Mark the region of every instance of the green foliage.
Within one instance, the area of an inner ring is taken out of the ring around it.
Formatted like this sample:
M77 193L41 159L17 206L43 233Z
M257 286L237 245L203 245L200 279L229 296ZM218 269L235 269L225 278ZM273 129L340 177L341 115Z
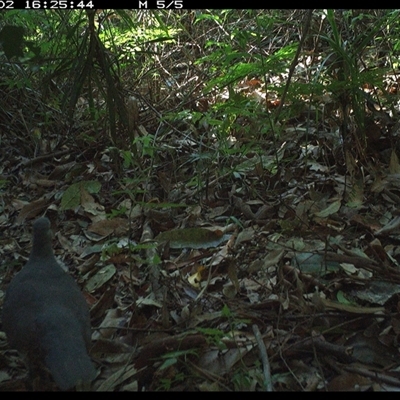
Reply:
M139 149L141 153L141 157L145 157L148 156L153 159L154 153L157 151L157 147L155 147L155 139L153 135L145 135L147 136L138 137L134 140L133 144Z
M317 43L313 49L304 48L297 54L302 25L296 18L297 11L273 10L200 10L176 12L139 12L135 10L103 10L95 13L77 10L51 11L10 10L1 15L2 28L11 27L19 32L12 47L3 49L18 64L2 63L3 87L24 91L27 87L38 91L41 107L35 107L36 126L55 132L60 119L69 126L78 125L76 139L87 144L110 141L115 150L114 161L125 169L141 167L148 161L156 165L160 150L165 153L165 138L152 126L145 135L139 134L129 124L129 113L125 106L124 89L136 91L158 111L157 118L174 126L179 120L186 124L173 133L187 136L197 144L184 158L184 163L191 164L195 173L189 178L186 186L204 191L212 166L220 166L221 175L231 169L233 177L240 178L242 173L236 166L238 158L245 158L250 152L263 153L262 141L278 137L288 121L313 105L318 113L320 98L327 93L333 94L337 121L354 115L357 125L363 127L365 116L365 94L362 88L368 84L381 91L387 107L395 111L394 99L385 95L384 78L388 70L397 66L400 27L398 10L314 10L313 20L321 28L315 32L303 32ZM260 82L259 94L265 95L265 102L252 96L240 86L254 78ZM175 66L188 63L187 82L196 77L196 87L185 88L181 73ZM188 106L194 96L212 98L204 111ZM270 95L280 99L285 95L283 108L277 110L266 106ZM125 179L133 187L135 194L141 193L139 176ZM376 64L377 55L383 48L387 62L384 66ZM287 76L293 62L297 76L287 85ZM163 54L170 64L161 68L159 63ZM160 94L165 96L161 106L156 105ZM305 61L311 52L314 62ZM237 136L245 137L242 142L234 141ZM277 170L280 166L276 163L269 170ZM176 156L169 146L170 156Z
M249 390L253 379L252 378L249 374L248 371L242 369L238 369L234 374L232 378L232 382L234 386L234 390L236 391L240 391Z
M116 217L123 216L121 215L126 215L127 209L126 207L122 207L119 209L112 209L110 214L107 215L108 218L112 219Z
M335 94L341 103L346 118L347 107L350 106L354 114L357 126L364 127L365 114L364 110L365 98L364 93L359 89L367 83L376 87L381 87L384 80L384 75L388 70L385 68L361 68L361 64L362 56L367 53L368 47L384 28L386 24L392 24L394 20L398 16L398 12L394 13L388 12L379 17L367 16L373 18L371 23L363 25L366 15L362 13L351 18L353 13L343 13L344 18L340 20L340 26L333 10L327 10L325 15L330 28L330 35L321 35L321 38L327 42L332 51L326 57L324 62L330 59L333 66L327 69L333 79L329 80L325 85L325 90L330 91ZM356 34L362 24L362 34L356 35ZM357 36L352 37L348 36L352 34Z
M172 379L165 378L161 378L159 381L160 384L159 385L158 390L162 391L166 391L171 389L173 386L173 384L185 381L185 379L187 379L186 375L183 373L179 373L173 376L175 377Z
M214 345L220 350L225 350L227 347L225 343L222 340L225 335L225 334L222 330L210 328L201 328L200 327L196 328L196 330L204 335L205 335L206 339L208 343Z
M135 253L139 254L141 251L155 248L156 244L152 243L144 244L138 244L134 242L126 240L111 240L102 247L102 259L105 260L112 256L125 252L126 252L127 248L132 254ZM149 263L154 265L160 263L158 256L152 260L140 260L140 262L144 262Z
M212 66L211 70L217 72L218 76L210 80L205 87L204 93L206 93L215 88L221 89L226 86L231 85L248 76L264 76L267 72L273 72L278 74L284 71L287 67L287 61L294 56L296 48L296 44L289 45L281 49L266 59L260 59L255 62L243 62L240 60L248 58L248 54L233 50L231 45L227 44L213 43L212 44L222 48L213 52L209 55L197 60L197 64L201 65L205 63L212 62Z
M198 350L194 349L187 349L189 350L176 351L165 354L160 357L164 360L158 369L160 371L166 370L171 367L178 365L181 361L184 362L188 356L194 357L198 357ZM174 385L187 380L187 375L183 372L179 372L174 374L173 378L161 378L158 383L159 383L158 390L170 390Z
M226 318L227 318L230 324L231 331L233 332L234 330L239 329L244 326L245 326L251 322L250 320L246 319L239 318L233 313L232 312L226 304L225 304L222 309L221 311L221 315Z
M46 97L50 95L55 108L68 115L71 124L79 100L85 99L87 105L85 118L91 119L99 125L107 118L111 137L115 143L122 147L129 141L117 135L116 128L118 121L128 128L128 117L120 90L117 86L118 76L121 72L121 67L130 68L127 63L143 55L143 47L173 43L173 38L180 30L167 25L156 15L148 14L148 25L144 29L140 16L136 11L126 10L105 10L101 15L97 14L98 21L94 19L95 15L92 11L78 10L64 10L60 12L51 10L13 10L2 16L7 25L2 31L3 50L9 58L18 57L34 75L26 76L21 68L13 70L18 74L1 81L9 87L34 87L37 81L45 81L41 88ZM61 81L64 90L50 94L48 82ZM143 153L151 156L150 138L144 138ZM17 31L19 35L6 35L9 30ZM142 75L142 70L137 70L137 76ZM141 64L140 69L148 67ZM22 38L22 26L25 34Z
M70 209L74 209L82 204L88 192L92 194L99 192L101 188L101 184L96 181L82 181L73 184L66 189L62 196L61 201L61 209L66 210Z
M159 368L161 370L165 369L177 363L180 357L186 358L187 356L192 355L197 357L199 355L198 354L197 350L193 349L187 349L189 350L184 350L176 351L165 354L160 357L165 360Z
M226 318L231 318L232 316L231 310L229 308L225 303L221 311L221 315Z

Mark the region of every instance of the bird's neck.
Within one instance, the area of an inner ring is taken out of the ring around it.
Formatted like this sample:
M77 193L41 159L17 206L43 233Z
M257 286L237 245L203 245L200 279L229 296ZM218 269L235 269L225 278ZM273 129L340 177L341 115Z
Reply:
M31 261L47 259L53 259L54 257L51 240L47 237L42 237L47 235L46 234L44 235L35 235L33 239L33 246L30 255L29 260Z

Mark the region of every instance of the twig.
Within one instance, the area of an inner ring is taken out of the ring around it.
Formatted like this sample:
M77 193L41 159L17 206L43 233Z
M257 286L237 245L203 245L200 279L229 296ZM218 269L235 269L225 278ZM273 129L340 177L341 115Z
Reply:
M252 327L259 349L262 362L263 366L264 375L264 379L266 391L271 392L273 391L273 388L271 378L271 373L269 361L265 345L262 339L261 334L257 325L254 324Z
M296 65L297 65L301 50L305 40L308 34L309 29L313 10L311 9L307 11L307 12L304 24L302 35L300 39L298 47L294 58L289 69L288 78L281 99L280 103L277 110L275 119L275 123L277 122L285 101L286 96L289 88L292 76L295 70Z

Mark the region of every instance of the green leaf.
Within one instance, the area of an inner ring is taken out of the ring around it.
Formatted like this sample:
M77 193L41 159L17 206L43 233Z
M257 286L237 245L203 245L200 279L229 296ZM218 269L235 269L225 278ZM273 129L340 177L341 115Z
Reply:
M80 205L81 203L82 194L85 190L90 193L98 193L101 188L101 184L97 181L84 181L72 184L69 188L66 189L62 196L61 201L61 209L64 210L74 209Z
M211 231L213 230L202 228L188 228L184 229L178 229L160 233L155 239L159 242L169 242L171 248L206 248L215 247L229 238L229 235L224 235L222 231L218 230Z
M83 181L81 183L86 190L90 193L99 193L101 188L101 186L100 182L96 181Z
M61 203L61 209L64 210L73 209L79 206L80 204L81 195L80 188L80 183L75 183L65 190L65 191L62 196Z
M89 279L86 285L86 289L88 292L92 292L98 289L112 278L116 272L116 269L114 265L110 264L102 268L93 276Z

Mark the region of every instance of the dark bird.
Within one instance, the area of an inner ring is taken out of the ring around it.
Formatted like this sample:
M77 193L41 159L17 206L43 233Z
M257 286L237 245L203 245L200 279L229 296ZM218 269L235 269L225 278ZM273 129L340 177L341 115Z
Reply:
M74 279L63 270L54 257L52 246L52 237L49 220L43 217L36 220L33 225L33 245L28 262L13 279L8 287L4 301L2 323L10 345L26 356L30 366L44 365L50 372L58 387L62 390L67 390L79 384L87 384L93 380L96 375L96 371L88 354L88 350L91 340L91 332L89 310L85 299Z

